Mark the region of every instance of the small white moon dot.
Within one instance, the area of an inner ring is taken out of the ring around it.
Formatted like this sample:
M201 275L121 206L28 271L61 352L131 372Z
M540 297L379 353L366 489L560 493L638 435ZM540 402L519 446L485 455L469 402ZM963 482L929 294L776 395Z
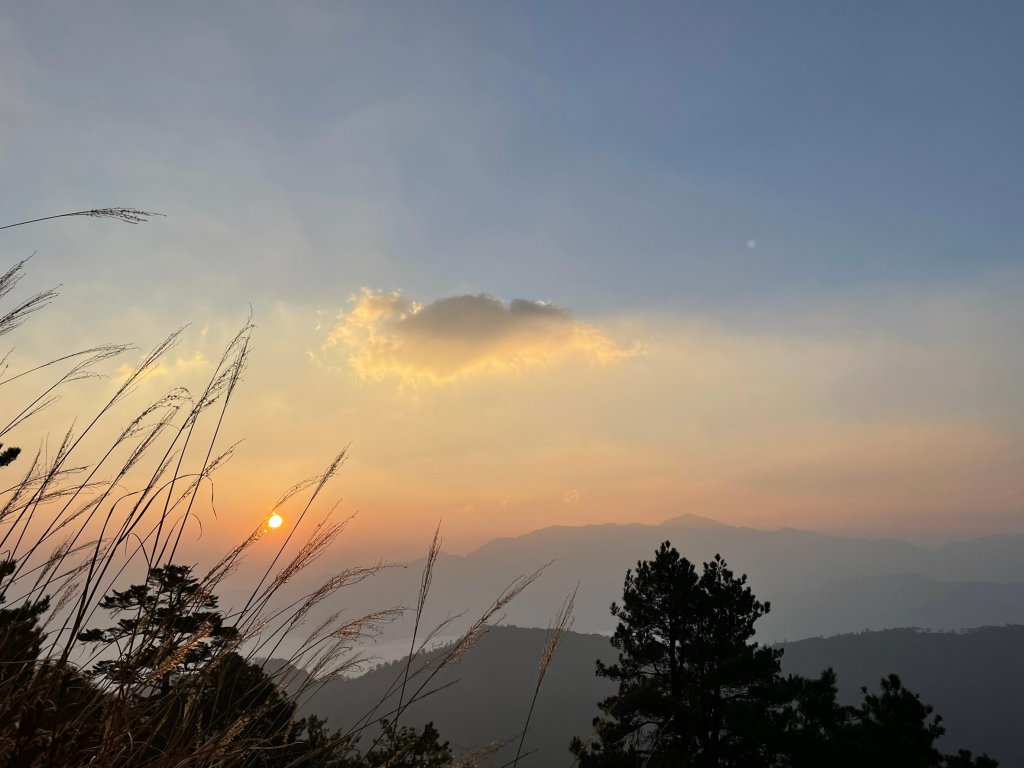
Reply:
M749 249L753 249L757 247L757 241L752 239L747 241L747 248Z

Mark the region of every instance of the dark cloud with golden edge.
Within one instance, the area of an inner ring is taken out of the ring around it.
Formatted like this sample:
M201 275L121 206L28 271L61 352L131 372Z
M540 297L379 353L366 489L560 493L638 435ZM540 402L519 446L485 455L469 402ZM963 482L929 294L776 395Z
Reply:
M611 364L640 353L639 347L622 347L599 328L578 321L562 309L550 303L517 299L508 303L487 295L462 295L443 298L424 305L405 298L400 292L383 292L364 289L350 299L351 308L337 315L324 346L346 348L350 365L361 378L374 380L397 379L408 385L443 384L470 377L511 373L572 358L590 364Z

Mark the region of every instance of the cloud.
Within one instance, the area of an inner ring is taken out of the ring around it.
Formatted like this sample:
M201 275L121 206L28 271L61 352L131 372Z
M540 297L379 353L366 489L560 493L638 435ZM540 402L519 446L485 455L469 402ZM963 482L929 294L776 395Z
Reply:
M549 303L516 299L508 303L487 295L462 295L443 298L425 305L407 299L399 292L382 292L365 289L350 299L351 310L339 313L325 343L325 348L342 347L349 351L348 363L361 378L376 380L395 378L406 384L443 384L470 377L515 372L572 358L593 364L611 364L640 353L639 347L623 348L598 328L575 320L567 312Z
M211 362L202 351L197 350L186 356L165 357L146 373L145 379L162 378L169 378L178 383L186 384L188 379L199 373L205 373L211 369ZM135 370L136 366L128 363L122 363L115 371L114 380L118 386L125 381ZM205 329L201 337L205 337Z

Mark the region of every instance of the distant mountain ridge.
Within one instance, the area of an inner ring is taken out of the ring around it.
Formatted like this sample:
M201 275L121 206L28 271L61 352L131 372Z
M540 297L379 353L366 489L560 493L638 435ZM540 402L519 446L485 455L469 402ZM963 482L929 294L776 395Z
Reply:
M538 582L506 609L506 622L526 627L547 627L565 595L580 583L576 604L576 628L582 632L609 633L614 627L608 605L620 596L626 569L649 557L660 542L668 539L685 555L699 564L720 552L735 572L747 574L755 595L772 603L772 612L760 623L761 638L771 642L898 626L952 629L989 624L1024 623L1024 535L992 536L928 548L893 539L858 539L787 528L771 531L737 527L694 515L682 515L658 525L614 524L546 527L520 536L495 539L465 555L441 554L426 611L427 624L466 610L466 624L516 577L552 561ZM414 561L404 569L390 570L351 589L346 596L352 613L414 603L423 561ZM399 637L410 631L405 622L389 629L388 637Z

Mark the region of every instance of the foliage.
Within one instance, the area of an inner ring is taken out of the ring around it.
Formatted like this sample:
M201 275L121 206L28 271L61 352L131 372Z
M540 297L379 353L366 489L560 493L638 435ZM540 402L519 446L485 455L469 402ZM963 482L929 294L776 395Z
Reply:
M764 705L779 674L779 651L752 643L755 622L769 610L768 604L759 602L746 584L746 577L735 577L718 555L698 575L694 566L666 542L657 551L653 560L639 562L635 571L627 571L621 605L612 604L612 614L620 620L611 644L619 650L618 663L607 666L598 661L598 674L619 682L618 692L598 705L605 716L595 721L596 741L583 751L581 742L575 746L583 765L740 765L754 759L762 749L762 735L770 726L771 710Z
M453 757L448 742L441 742L439 733L432 723L427 723L421 731L407 726L400 727L394 722L384 718L382 722L383 738L377 746L367 751L363 757L363 761L367 768L442 768L451 764Z
M93 672L103 676L120 686L145 684L155 686L163 696L169 693L173 675L201 670L227 643L238 639L235 627L225 626L221 614L214 610L217 606L217 596L205 592L189 566L167 564L150 570L144 584L134 585L123 591L114 590L100 601L99 607L117 616L124 615L114 626L106 629L95 628L79 633L78 639L85 642L119 646L125 648L116 658L98 661Z
M941 717L935 714L932 707L923 703L918 695L905 688L897 675L891 674L881 680L879 694L872 693L862 688L864 699L860 709L856 711L846 748L850 754L856 755L857 765L871 765L880 768L932 768L939 765L945 768L995 768L997 762L984 755L974 757L968 750L960 750L956 755L942 755L935 744L945 731Z
M0 729L0 754L12 765L76 765L92 751L104 750L111 726L117 723L129 728L135 746L128 761L110 760L111 765L164 765L183 742L192 745L192 758L204 757L211 765L237 765L241 768L283 768L302 765L312 768L413 768L442 768L452 763L452 752L430 723L420 731L383 720L382 738L362 756L356 748L356 737L328 731L325 721L312 716L298 719L296 703L261 666L224 647L235 634L226 630L202 650L184 636L186 632L211 638L210 625L225 629L221 615L209 610L218 604L214 595L196 596L198 591L190 567L170 565L151 570L145 583L107 596L101 604L132 616L111 629L86 632L88 642L122 649L116 659L98 663L90 676L38 660L42 632L38 622L46 605L0 610L0 638L4 639L0 668L4 683L20 683L21 695L5 697L0 714L17 726L12 730ZM128 648L137 640L148 651L140 662ZM104 690L98 683L106 679L118 685L118 695ZM156 655L177 660L174 666L162 666ZM149 634L159 639L151 644L139 639ZM8 573L12 568L4 563L0 573Z
M777 742L780 763L790 768L816 768L820 766L842 766L848 755L847 745L840 735L847 732L853 716L851 708L840 705L837 700L838 690L836 675L832 669L825 669L817 679L791 675L779 683L781 694L778 698L788 702L782 730Z
M17 447L10 447L4 448L3 443L0 443L0 467L6 466L12 463L20 455L21 449Z
M620 621L611 642L619 652L616 665L597 664L597 673L618 682L618 692L598 704L603 714L594 720L594 733L587 742L575 737L570 747L583 768L638 768L642 766L692 766L696 768L810 768L827 765L839 768L993 768L997 763L986 756L975 757L963 749L955 755L942 755L935 744L944 731L940 718L893 674L883 680L878 695L864 690L864 700L859 709L838 704L835 673L827 669L816 680L780 674L781 651L753 643L755 622L770 609L754 597L743 576L736 577L717 554L698 574L696 568L665 541L650 561L642 561L626 574L622 605L612 604L612 613Z
M38 659L43 639L43 634L38 623L40 619L49 607L49 598L44 598L33 601L28 601L14 608L2 607L6 601L5 581L16 570L16 562L12 559L0 560L0 627L5 628L0 637L0 659L4 662L0 667L0 681L14 681L22 678L26 669Z
M898 675L892 674L882 680L880 693L874 694L863 688L864 700L857 718L852 741L856 745L859 756L882 768L926 768L937 764L942 757L933 744L944 732L940 717L934 715L931 707L923 703L917 695L903 687Z

